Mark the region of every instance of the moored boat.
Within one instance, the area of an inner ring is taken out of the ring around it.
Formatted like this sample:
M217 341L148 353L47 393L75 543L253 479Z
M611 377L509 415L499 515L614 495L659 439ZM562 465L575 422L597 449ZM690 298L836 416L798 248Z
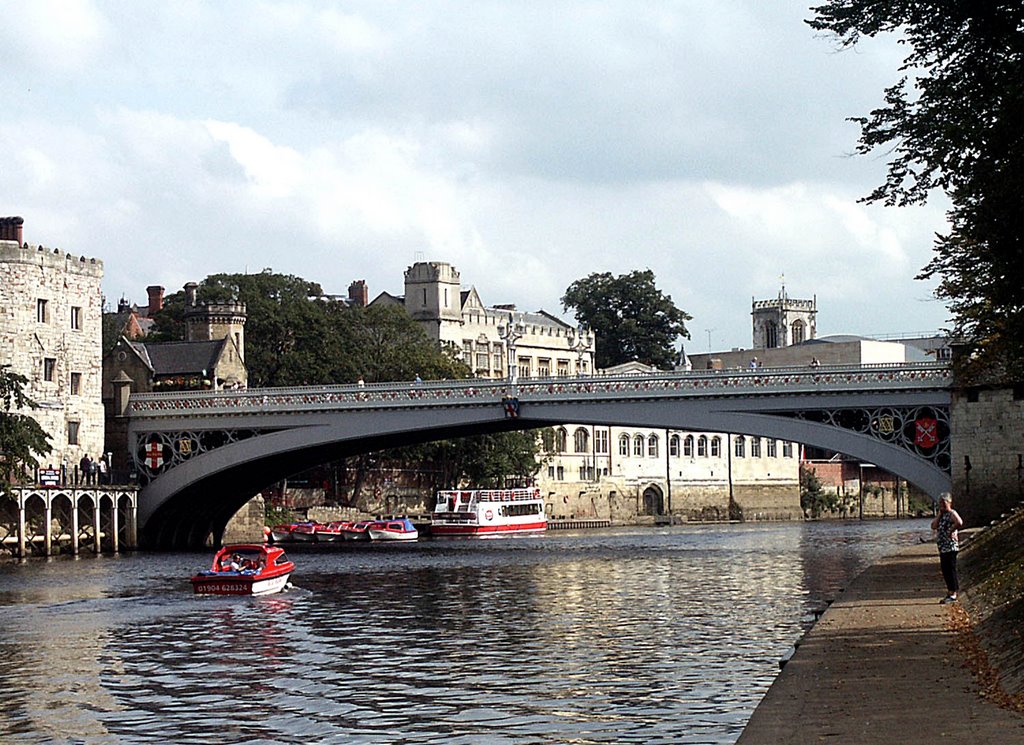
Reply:
M369 540L370 538L368 531L369 525L375 521L369 520L355 522L343 529L343 533L345 540Z
M547 522L543 500L539 488L529 488L438 491L435 509L431 518L431 535L444 537L455 536L473 536L477 537L542 533L546 530Z
M314 522L302 522L291 525L290 540L297 542L316 542L316 532L317 524Z
M275 525L270 528L270 538L273 543L279 543L286 542L291 540L291 531L294 524L278 524L280 525Z
M418 531L409 518L395 518L387 520L373 521L367 528L367 532L372 541L415 541L418 537Z
M262 595L275 593L284 589L295 566L280 547L257 544L235 544L223 547L215 555L210 569L198 572L191 579L195 594L238 595Z
M315 541L318 543L329 543L338 542L344 540L344 529L351 524L351 522L341 521L336 521L324 524L317 524L314 531Z

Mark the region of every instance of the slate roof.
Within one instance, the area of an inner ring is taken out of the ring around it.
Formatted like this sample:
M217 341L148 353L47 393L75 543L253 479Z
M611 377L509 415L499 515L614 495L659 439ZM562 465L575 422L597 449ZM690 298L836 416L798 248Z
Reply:
M228 339L212 341L174 342L153 343L131 342L132 346L149 365L154 372L155 377L174 375L212 373L221 352Z

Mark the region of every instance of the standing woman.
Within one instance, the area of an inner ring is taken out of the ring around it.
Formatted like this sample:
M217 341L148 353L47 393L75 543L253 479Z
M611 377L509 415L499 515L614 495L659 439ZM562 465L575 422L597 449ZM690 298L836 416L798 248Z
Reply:
M945 493L940 497L939 508L939 514L931 523L932 529L937 531L937 542L941 569L949 594L940 602L944 604L957 601L958 590L957 559L959 546L958 537L958 529L963 526L963 520L952 507L952 499L949 493Z

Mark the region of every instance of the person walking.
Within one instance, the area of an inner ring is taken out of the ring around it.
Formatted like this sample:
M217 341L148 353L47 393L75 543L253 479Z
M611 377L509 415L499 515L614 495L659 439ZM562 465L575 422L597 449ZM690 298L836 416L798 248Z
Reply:
M107 475L108 469L106 459L103 455L96 461L97 479L98 484L103 485L107 485Z
M79 464L80 473L79 476L79 483L82 485L88 485L92 466L92 461L87 453L81 457Z
M940 602L944 604L957 601L959 587L957 569L957 561L959 546L958 531L964 524L962 519L952 506L952 496L948 493L943 493L939 501L939 513L931 523L932 529L936 531L936 538L939 554L941 571L947 587L948 595Z

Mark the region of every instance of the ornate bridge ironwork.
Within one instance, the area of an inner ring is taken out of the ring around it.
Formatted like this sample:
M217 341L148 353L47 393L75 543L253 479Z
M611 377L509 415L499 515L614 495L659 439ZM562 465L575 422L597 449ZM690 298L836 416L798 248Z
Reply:
M486 431L525 429L567 423L633 426L757 435L806 443L853 455L904 476L931 494L948 488L950 463L949 403L952 374L947 366L933 363L845 367L789 368L566 378L520 379L513 388L505 381L473 380L244 390L225 392L171 393L132 395L130 403L129 440L144 489L139 510L143 521L180 492L195 490L215 476L240 488L261 488L249 471L260 464L280 477L342 455Z

